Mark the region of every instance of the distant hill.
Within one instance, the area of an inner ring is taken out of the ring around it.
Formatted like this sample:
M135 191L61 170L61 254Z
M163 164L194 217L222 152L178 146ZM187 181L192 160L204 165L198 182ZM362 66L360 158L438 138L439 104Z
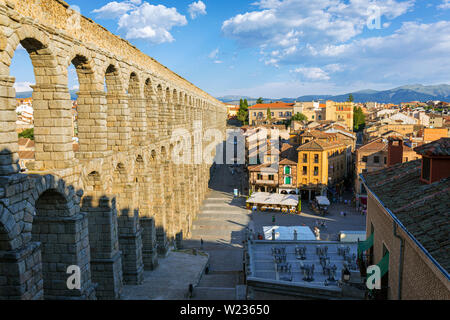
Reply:
M450 102L450 85L446 84L425 86L423 85L417 84L415 85L408 85L389 90L382 91L370 90L371 89L340 95L307 95L294 98L286 98L278 99L264 98L265 103L272 101L295 102L293 101L305 102L315 100L331 100L339 102L347 101L350 94L353 94L355 102L362 102L394 103L397 104L404 102L417 101L425 102L431 100L436 100ZM239 105L240 96L227 96L217 98L226 103L235 104ZM249 103L257 100L257 98L245 97L241 98L247 98Z
M418 101L425 102L431 100L436 100L450 102L450 85L446 84L425 86L419 84L403 86L389 90L382 91L370 90L366 90L340 95L307 95L294 98L284 98L280 99L268 98L263 98L265 104L266 103L281 101L290 103L295 101L304 102L315 100L331 100L339 102L347 101L350 94L353 94L355 102L368 102L391 103L398 104L402 102ZM246 96L228 95L229 96L218 97L219 100L225 103L239 105L240 98L248 100L249 105L255 104L258 98ZM32 96L32 91L28 92L20 92L16 94L16 98L27 98ZM77 99L76 90L70 90L72 101Z
M21 99L28 98L32 97L32 91L27 91L29 92L17 92L16 94L16 98ZM78 90L70 90L71 100L76 100L77 98L77 94L76 94Z

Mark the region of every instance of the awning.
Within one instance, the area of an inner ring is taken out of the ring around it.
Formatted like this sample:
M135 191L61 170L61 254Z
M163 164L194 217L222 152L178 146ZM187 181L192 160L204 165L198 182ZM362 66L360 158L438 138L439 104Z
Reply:
M317 196L316 199L319 205L326 206L330 206L330 202L327 197L323 196Z
M374 234L373 234L365 241L359 241L358 244L358 257L364 252L368 250L373 246L374 240Z
M297 241L317 241L316 237L309 227L302 226L290 227L270 226L263 227L265 240L272 240L272 233L275 229L275 240L292 241L294 238L294 231L298 232L297 233Z
M380 277L382 278L389 270L389 252L387 252L385 256L382 259L377 265L380 269ZM367 274L367 278L368 278L374 274L372 272L371 274ZM373 272L375 272L374 270Z
M249 204L258 205L272 205L285 206L296 207L298 204L298 197L299 196L295 195L271 194L272 193L257 192L252 195L246 202Z
M389 252L387 252L385 256L383 258L377 265L380 269L381 271L381 277L383 277L389 270Z

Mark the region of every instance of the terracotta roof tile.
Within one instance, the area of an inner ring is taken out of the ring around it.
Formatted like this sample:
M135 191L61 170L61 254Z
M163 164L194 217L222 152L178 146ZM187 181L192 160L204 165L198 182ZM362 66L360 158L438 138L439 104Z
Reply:
M269 109L284 108L290 108L294 106L294 104L293 103L275 102L277 103L263 104L256 104L252 106L251 106L247 109L264 109L271 108Z
M418 154L432 156L450 156L450 138L442 138L438 140L418 147L414 149Z
M411 233L445 270L450 271L450 256L448 253L450 249L450 212L449 208L450 190L450 178L445 179L430 185L421 183L420 181L421 169L421 160L416 160L374 172L363 174L367 187L378 197L385 207L389 209L401 222L407 230Z

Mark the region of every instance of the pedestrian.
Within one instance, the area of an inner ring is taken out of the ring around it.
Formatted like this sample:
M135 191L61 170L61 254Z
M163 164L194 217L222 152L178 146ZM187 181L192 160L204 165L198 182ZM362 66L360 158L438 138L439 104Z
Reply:
M204 241L205 240L201 239L201 249L203 249Z
M276 221L276 219L275 215L273 215L272 220L273 225L275 225Z

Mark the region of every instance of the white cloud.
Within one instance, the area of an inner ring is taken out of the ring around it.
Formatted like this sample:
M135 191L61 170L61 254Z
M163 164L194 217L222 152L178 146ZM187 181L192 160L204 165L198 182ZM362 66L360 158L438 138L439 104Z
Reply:
M302 75L306 80L319 81L323 80L324 81L330 80L329 76L325 71L320 68L316 67L301 67L293 70L291 71L293 72Z
M441 4L437 7L440 9L450 9L450 0L442 0L442 4Z
M303 61L301 63L328 64L328 68L333 64L345 65L345 70L340 70L348 78L384 82L431 82L448 82L448 75L450 71L450 33L450 21L440 21L432 24L422 24L414 22L406 22L397 30L393 34L382 37L375 37L358 39L347 44L323 45L311 46L293 56L289 57L292 61Z
M225 21L222 26L222 31L225 36L236 40L243 46L258 46L271 50L282 48L291 48L291 52L285 52L284 55L290 55L293 51L311 44L315 45L319 43L326 44L344 43L363 33L367 28L367 22L372 15L374 6L383 18L383 27L388 27L387 19L393 19L406 13L413 5L415 0L352 0L348 1L340 0L261 0L253 4L258 10L239 14ZM283 61L283 54L278 58Z
M223 62L223 61L219 59L219 55L220 51L218 47L217 49L213 50L208 56L209 59L213 60L213 63L218 64L222 64Z
M173 27L186 25L187 21L186 17L177 12L177 8L168 8L163 5L152 5L147 2L143 2L140 0L130 0L119 3L115 1L111 2L99 9L92 11L98 13L100 17L111 18L118 18L118 28L124 32L127 39L144 39L152 43L157 44L168 42L173 42L174 38L170 32Z
M211 59L216 59L218 57L219 53L219 49L218 48L214 50L207 56Z
M28 82L16 82L14 85L16 92L26 92L33 91L33 89L29 86L34 85L34 83Z
M292 76L297 76L296 81L303 80L313 83L324 82L329 85L336 84L340 87L362 88L356 83L371 84L373 88L406 83L447 83L450 70L450 21L437 21L433 23L405 22L394 30L391 20L408 12L414 6L414 1L404 0L318 0L314 1L300 0L261 0L254 3L256 10L237 15L225 21L222 26L222 31L225 36L237 40L240 44L257 48L263 63L284 69L288 65ZM381 27L393 29L389 34L381 33L367 28L367 21L370 14L369 6L373 4L377 5L382 16ZM442 6L450 1L446 0Z
M129 1L119 2L113 1L108 3L102 7L98 9L93 10L92 12L97 14L97 17L110 19L117 18L121 16L131 10L135 9L136 5L140 5L141 1L139 0L135 0L133 1Z
M191 3L188 7L188 11L190 15L191 19L194 19L201 15L205 15L207 14L206 9L206 5L201 1Z

